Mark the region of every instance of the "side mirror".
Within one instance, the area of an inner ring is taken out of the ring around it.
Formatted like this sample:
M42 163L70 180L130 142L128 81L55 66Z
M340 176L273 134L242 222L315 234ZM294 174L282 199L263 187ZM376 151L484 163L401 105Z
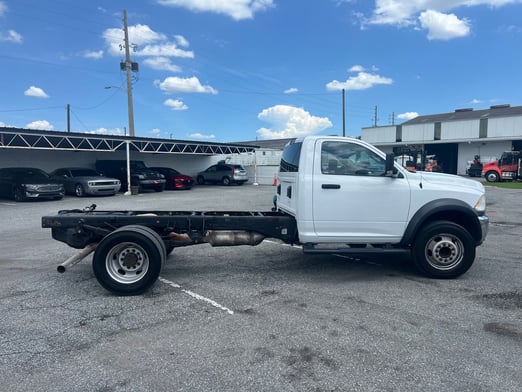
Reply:
M397 173L397 169L395 167L394 154L392 153L388 153L387 155L386 153L385 168L385 175L387 176L391 176Z

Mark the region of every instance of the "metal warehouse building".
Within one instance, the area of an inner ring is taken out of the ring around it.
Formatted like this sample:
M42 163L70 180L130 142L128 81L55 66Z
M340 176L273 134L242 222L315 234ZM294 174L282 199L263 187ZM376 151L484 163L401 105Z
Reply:
M458 109L453 112L440 114L422 115L399 125L372 127L362 129L361 138L387 152L394 152L397 156L410 151L422 151L427 155L433 154L437 156L437 160L443 164L443 171L452 174L465 175L467 167L475 155L479 155L483 163L498 158L503 151L516 150L522 150L522 106L496 105L484 110Z

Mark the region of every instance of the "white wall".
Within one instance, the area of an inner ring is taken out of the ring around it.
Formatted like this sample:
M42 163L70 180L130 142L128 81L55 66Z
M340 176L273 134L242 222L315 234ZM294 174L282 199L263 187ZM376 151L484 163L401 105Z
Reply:
M479 139L479 132L480 120L468 120L466 121L459 121L443 122L441 125L441 140L472 139Z
M361 139L369 143L394 143L396 140L396 126L382 126L384 127L370 128L363 128L361 131Z
M522 134L522 117L506 117L504 118L496 118L488 120L488 138L499 137L520 137Z
M427 123L427 124L403 125L402 128L402 142L411 142L422 143L425 141L434 141L434 123Z

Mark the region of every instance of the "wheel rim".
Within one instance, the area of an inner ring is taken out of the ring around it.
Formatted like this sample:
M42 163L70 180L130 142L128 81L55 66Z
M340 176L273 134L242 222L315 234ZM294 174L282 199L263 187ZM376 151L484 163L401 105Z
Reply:
M224 177L222 181L224 185L229 185L230 183L230 179L228 177Z
M139 245L135 243L127 242L125 243L121 243L115 246L107 253L106 262L106 268L107 272L111 278L119 283L126 284L131 284L137 282L147 275L146 274L149 267L149 259L145 250Z
M82 185L77 185L75 189L76 191L76 195L79 197L83 196L83 194L84 194Z
M431 238L427 243L425 249L425 253L426 259L431 266L439 270L448 270L455 267L457 265L463 260L464 254L464 245L458 237L452 234L444 233L446 234L439 234Z
M497 174L495 173L488 173L487 178L486 178L488 182L496 182L497 180Z

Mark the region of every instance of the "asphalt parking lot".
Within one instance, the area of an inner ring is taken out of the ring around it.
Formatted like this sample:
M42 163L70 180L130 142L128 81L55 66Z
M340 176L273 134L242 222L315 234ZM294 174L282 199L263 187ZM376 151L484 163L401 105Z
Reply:
M0 199L0 230L2 242L0 257L0 390L9 391L522 391L522 191L487 187L488 213L492 222L486 243L478 249L476 262L464 276L455 280L432 280L419 275L405 259L355 259L331 255L304 255L300 249L266 239L260 246L212 248L207 244L177 249L171 254L158 283L145 296L115 297L99 286L91 270L90 257L61 275L55 267L77 251L50 238L50 230L40 228L41 215L55 214L60 209L82 208L95 202L98 209L181 210L269 210L275 187L246 185L241 187L201 186L188 191L171 191L125 196L80 199L69 196L63 200L21 203Z

